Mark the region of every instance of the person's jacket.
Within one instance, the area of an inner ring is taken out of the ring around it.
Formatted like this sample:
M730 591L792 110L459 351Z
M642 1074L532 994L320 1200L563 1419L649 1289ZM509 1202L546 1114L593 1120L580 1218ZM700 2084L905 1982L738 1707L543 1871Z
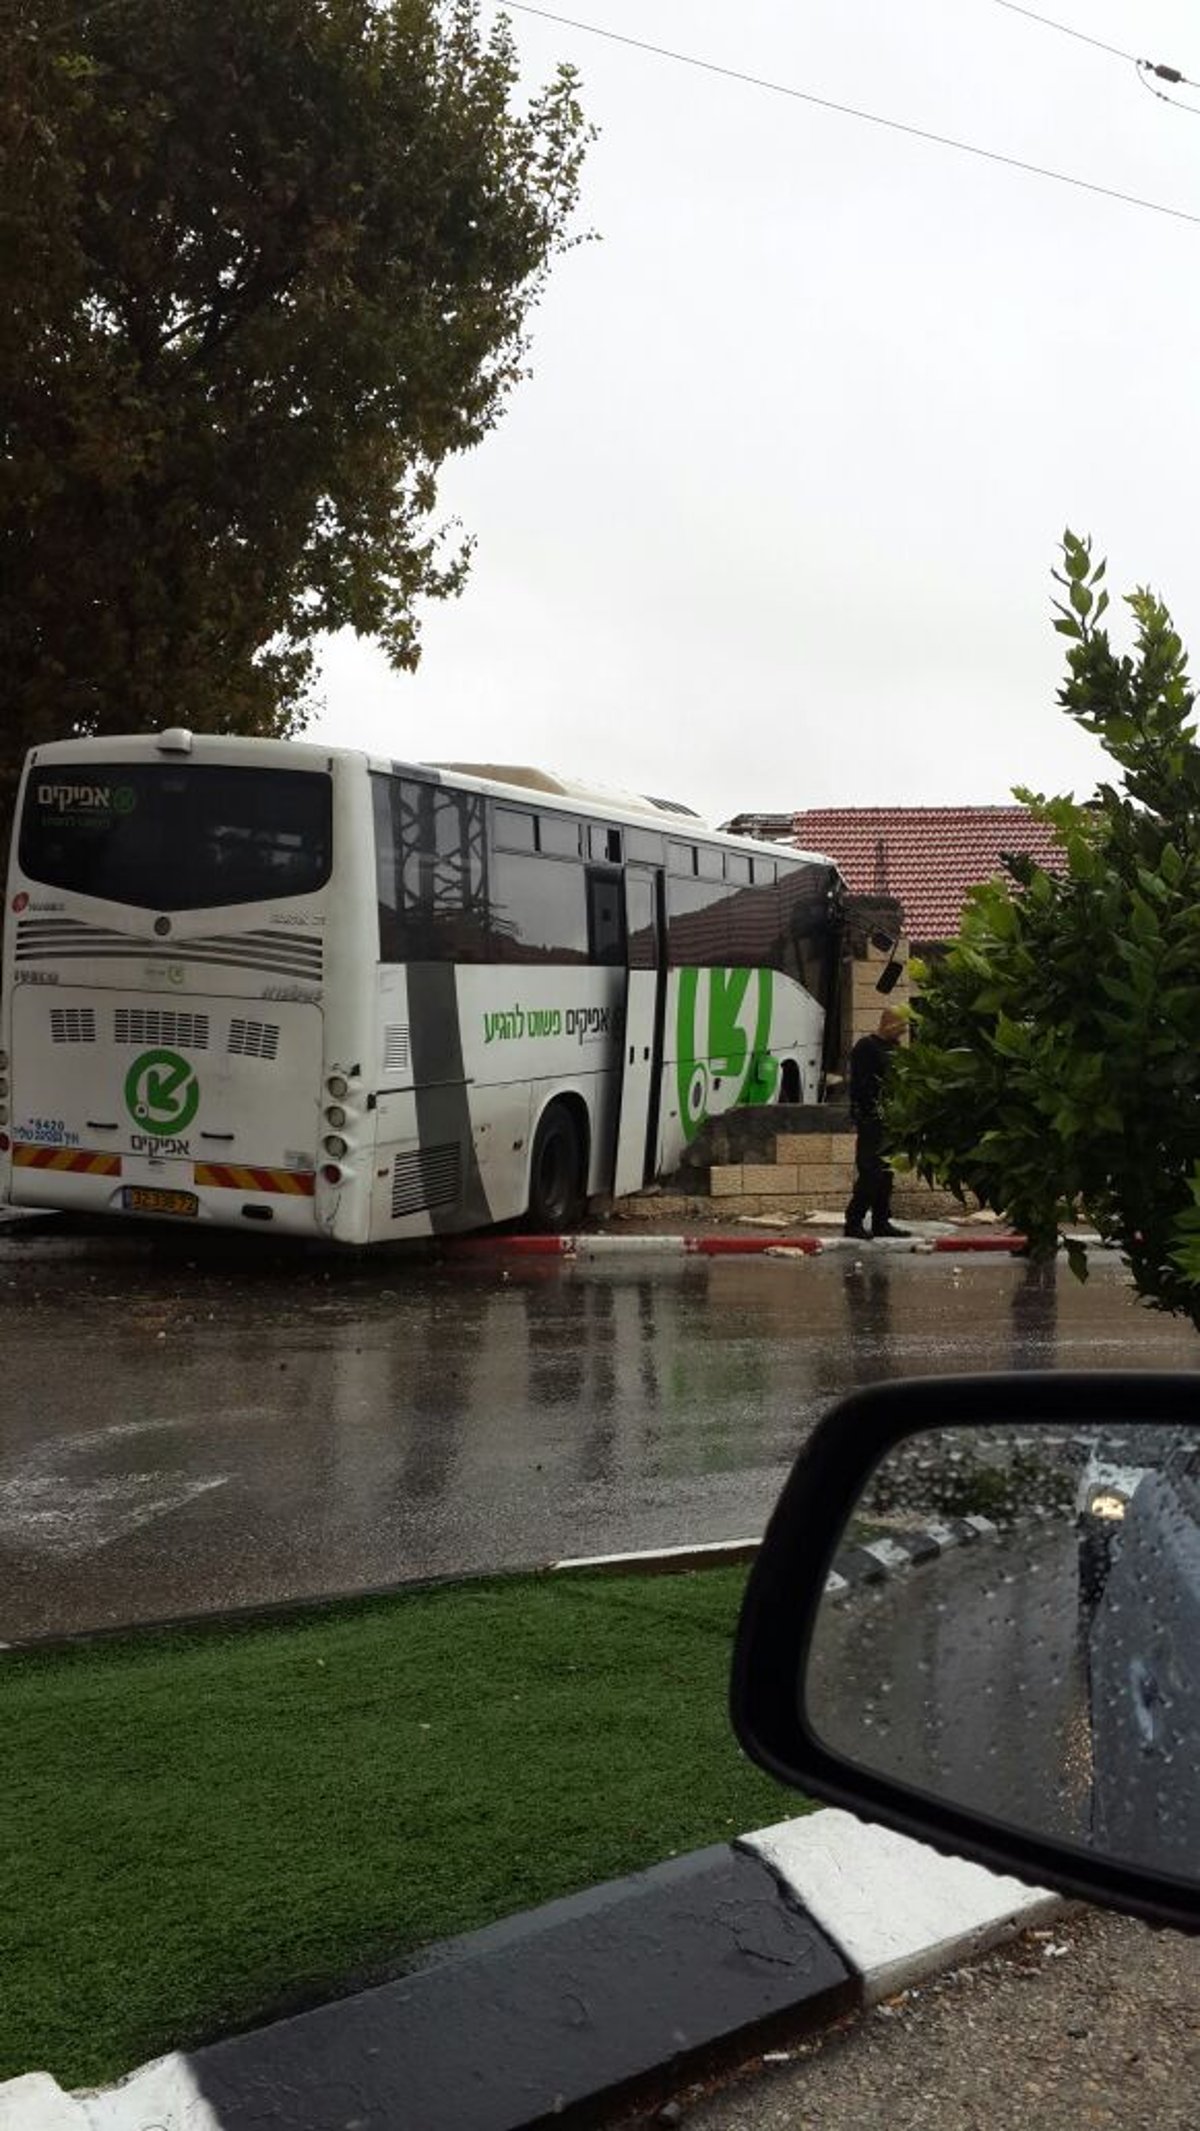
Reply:
M870 1034L861 1038L853 1047L850 1058L849 1091L851 1115L856 1124L878 1118L881 1098L894 1047L878 1034Z

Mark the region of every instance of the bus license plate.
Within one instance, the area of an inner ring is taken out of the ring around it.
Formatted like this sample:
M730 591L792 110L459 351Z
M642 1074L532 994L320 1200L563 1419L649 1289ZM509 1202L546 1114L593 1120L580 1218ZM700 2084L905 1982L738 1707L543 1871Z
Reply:
M200 1205L196 1194L184 1191L126 1186L123 1192L123 1206L126 1211L147 1214L162 1214L174 1216L196 1216Z

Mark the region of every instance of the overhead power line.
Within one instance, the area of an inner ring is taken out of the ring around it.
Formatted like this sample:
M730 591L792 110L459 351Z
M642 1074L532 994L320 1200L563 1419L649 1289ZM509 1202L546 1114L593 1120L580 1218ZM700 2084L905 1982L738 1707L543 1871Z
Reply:
M1044 16L1029 8L1019 4L1017 0L994 0L994 4L1061 33L1093 46L1119 58L1139 64L1137 55L1125 51L1078 29Z
M820 95L558 13L523 0L495 0L504 12L518 12L644 53L900 134L1140 209L1194 224L1200 224L1200 214L1119 190L875 112L848 105Z
M1144 76L1151 75L1176 85L1200 87L1200 82L1194 81L1172 66L1150 60L1112 45L1072 26L1048 17L1013 0L993 0L993 4L1059 33L1092 46L1133 65ZM1165 102L1174 101L1168 97L1162 97Z
M1138 77L1146 91L1158 100L1174 109L1200 117L1200 105L1170 95L1154 86L1143 71Z

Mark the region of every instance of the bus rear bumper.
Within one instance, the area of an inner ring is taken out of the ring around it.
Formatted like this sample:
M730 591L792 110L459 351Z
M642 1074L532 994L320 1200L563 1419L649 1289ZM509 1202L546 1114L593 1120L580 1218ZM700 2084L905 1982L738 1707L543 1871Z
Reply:
M134 1221L158 1220L184 1229L201 1225L314 1237L328 1231L318 1216L312 1177L296 1171L294 1185L266 1184L264 1172L239 1178L231 1174L223 1183L198 1182L191 1165L177 1165L183 1172L136 1183L104 1171L12 1165L0 1182L0 1202L26 1211L59 1211Z

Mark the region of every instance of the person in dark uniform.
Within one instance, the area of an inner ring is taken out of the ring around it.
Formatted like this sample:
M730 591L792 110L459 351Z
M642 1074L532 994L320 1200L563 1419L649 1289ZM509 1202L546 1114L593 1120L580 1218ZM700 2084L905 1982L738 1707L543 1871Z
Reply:
M893 1226L889 1216L894 1175L883 1154L884 1132L879 1110L892 1056L904 1033L905 1023L903 1015L890 1008L882 1013L877 1032L861 1038L853 1047L850 1058L849 1087L851 1115L856 1127L855 1184L845 1215L844 1234L863 1240L882 1237L906 1237L910 1232ZM863 1226L868 1210L872 1219L870 1232Z

